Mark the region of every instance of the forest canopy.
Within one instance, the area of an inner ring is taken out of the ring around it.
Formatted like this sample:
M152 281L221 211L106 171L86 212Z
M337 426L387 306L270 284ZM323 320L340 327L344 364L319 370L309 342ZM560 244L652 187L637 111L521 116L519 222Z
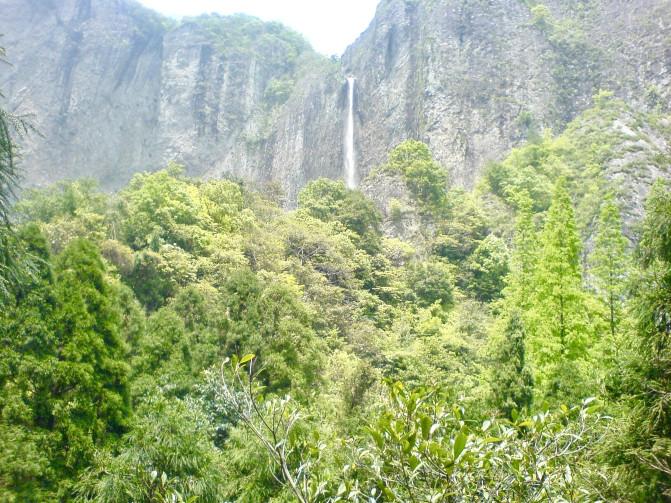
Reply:
M401 144L378 171L403 178L413 210L399 217L416 219L421 233L408 238L387 230L399 216L384 213L363 193L326 178L312 181L300 192L297 209L286 212L261 191L233 181L186 178L178 165L138 175L120 192L106 195L88 180L60 183L47 189L26 191L16 207L8 237L30 260L30 269L19 282L6 275L0 320L0 444L5 455L0 471L0 497L6 501L560 501L592 501L621 498L636 501L662 501L669 487L669 424L666 409L671 278L671 187L661 180L652 189L640 235L628 240L617 196L609 190L588 218L572 165L578 148L545 136L491 169L483 184L470 194L449 185L447 174L420 141ZM605 180L596 178L592 191L608 190ZM525 171L511 168L530 161Z

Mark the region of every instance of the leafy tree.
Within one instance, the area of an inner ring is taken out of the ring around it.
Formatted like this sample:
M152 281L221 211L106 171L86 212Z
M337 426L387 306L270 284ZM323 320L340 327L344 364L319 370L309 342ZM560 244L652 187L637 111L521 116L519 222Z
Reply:
M426 144L420 141L414 140L406 140L394 148L388 155L388 161L385 168L396 171L402 171L408 166L416 162L426 162L432 160L431 152Z
M508 260L508 250L503 240L490 233L475 249L466 262L466 273L460 280L460 284L463 289L472 293L476 299L485 302L489 302L499 297L505 285L505 279L509 271Z
M259 386L258 377L262 370L255 368L256 358L252 353L239 358L235 356L231 358L230 373L208 374L208 384L213 389L215 402L230 412L236 422L240 423L252 436L269 457L267 461L275 475L276 480L287 487L295 500L301 503L310 503L324 496L326 483L320 483L320 472L314 468L319 462L321 447L306 440L297 426L301 417L300 412L294 407L288 396L282 399L272 398L265 400L261 392L264 388Z
M453 300L453 294L454 276L451 267L443 262L438 260L434 260L423 262L416 262L408 267L408 276L407 281L415 295L416 301L419 306L427 307L437 302L444 308L451 307Z
M492 369L492 392L495 406L507 417L513 419L513 411L520 412L524 410L530 410L533 398L533 378L526 361L526 336L521 316L517 313L512 313L506 323L503 335L495 347Z
M622 232L622 222L619 210L612 194L608 194L605 199L601 209L597 226L594 247L590 260L592 266L591 271L595 278L597 287L608 311L608 322L610 329L611 337L615 338L623 316L623 305L628 273L630 268L627 250L628 243Z
M308 183L301 191L298 198L299 207L307 210L310 215L325 222L337 221L353 232L355 237L354 242L358 247L370 253L375 253L379 251L381 243L380 231L381 215L375 205L360 192L347 189L342 181L334 181L322 178Z
M595 437L600 419L597 406L590 399L580 406L518 419L512 422L487 420L482 423L470 420L461 406L448 404L435 389L407 389L400 383L392 383L388 404L369 428L370 440L359 452L354 469L347 470L341 494L348 495L350 501L367 501L379 494L384 501L400 502L465 501L518 501L569 500L575 495L586 492L587 464L581 455L585 447Z
M489 165L485 174L486 179L493 193L501 197L512 205L516 205L519 196L523 195L531 199L533 210L542 211L549 207L552 196L552 185L557 176L565 175L568 171L564 157L565 146L563 142L552 138L551 134L547 132L540 141L530 143L520 148L513 149L509 156L502 162Z
M545 393L557 396L565 396L581 392L578 386L578 363L586 357L589 344L584 293L580 265L581 242L576 229L573 207L564 180L560 179L556 184L553 197L540 238L541 247L535 281L536 289L531 315L532 324L530 340L534 362L538 373L538 381Z
M438 224L436 235L432 243L432 252L454 263L464 262L475 250L488 234L487 222L476 199L460 190L455 189L449 192L450 206L449 214Z
M470 420L461 406L448 404L437 389L407 389L400 383L389 383L389 398L367 428L363 437L359 436L349 445L351 453L339 473L330 473L326 479L323 462L329 447L300 429L301 415L289 399L264 401L258 393L253 354L233 360L231 378L222 373L212 381L219 402L226 403L268 456L266 463L277 473L277 480L285 485L295 500L306 503L320 501L390 501L394 502L475 501L532 501L569 499L588 492L584 474L588 471L584 451L596 435L601 418L598 414L599 406L589 399L580 406L509 421L488 420L483 423Z
M534 288L539 249L538 238L533 219L532 204L531 199L524 193L518 197L518 209L515 226L515 232L513 244L514 249L510 260L511 268L510 273L507 277L505 294L507 302L523 312L530 308L535 293Z
M439 214L445 209L447 202L447 192L448 176L447 171L434 161L427 145L419 141L413 140L407 140L391 150L387 163L381 169L398 172L402 174L407 185L414 197L425 210L431 213Z
M291 285L278 282L265 283L249 270L242 270L232 275L224 288L224 308L227 315L223 322L223 329L227 335L224 345L224 351L243 353L253 351L258 357L260 364L265 367L263 378L271 391L293 388L302 390L311 383L317 382L320 357L317 351L319 344L313 329L309 312L299 300Z
M223 458L221 453L210 441L210 428L204 416L194 406L176 399L168 399L158 396L143 405L138 412L130 430L121 440L117 447L118 455L108 450L98 452L91 467L83 475L76 488L77 497L75 501L109 503L135 502L158 503L170 501L198 501L215 503L223 500L222 490L223 482Z
M63 223L69 219L74 219L78 214L87 213L97 213L101 215L106 212L108 205L108 197L100 191L96 181L88 179L66 182L59 182L46 189L31 189L27 191L17 205L17 211L25 220L49 223L59 220Z
M150 246L156 251L164 243L176 244L189 251L193 246L193 236L188 236L185 229L197 223L198 217L197 194L194 188L178 177L182 171L181 167L173 164L166 169L155 173L135 175L126 189L121 195L123 204L123 233L125 241L136 250Z

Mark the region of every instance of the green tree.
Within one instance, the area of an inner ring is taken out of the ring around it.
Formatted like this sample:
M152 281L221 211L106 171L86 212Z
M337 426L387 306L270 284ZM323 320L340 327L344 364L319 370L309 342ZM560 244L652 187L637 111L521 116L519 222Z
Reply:
M10 478L24 480L11 490L48 491L67 499L72 481L89 462L95 448L113 440L124 431L130 411L126 350L120 331L122 324L116 289L107 278L105 268L95 247L86 241L75 241L58 257L52 275L44 239L31 230L28 247L44 259L34 284L24 286L17 292L15 304L0 319L3 349L0 377L0 428L13 433L11 437L26 440L26 451L40 453L46 469L30 480L13 472Z
M485 302L489 302L499 297L505 285L505 280L509 270L508 262L509 258L508 250L503 240L494 235L490 234L482 241L467 260L465 266L465 274L459 284L465 290L472 293L476 299Z
M322 178L308 183L301 191L298 198L299 208L307 210L310 215L325 222L338 221L354 233L354 244L360 248L372 254L376 253L380 250L381 242L381 234L380 230L381 214L372 202L364 196L361 192L347 189L342 181L335 181Z
M433 253L454 263L465 262L488 234L488 227L479 202L476 198L460 189L456 189L449 192L450 208L444 218L438 222L436 235L432 244Z
M3 461L0 465L0 501L46 501L53 498L58 480L63 474L55 470L52 464L52 448L55 439L50 428L51 420L51 382L53 359L54 336L52 323L59 303L53 291L53 276L48 245L35 224L18 230L18 235L26 248L38 259L36 273L16 289L6 305L0 311L0 345L4 348L0 352L0 450L3 454Z
M493 400L496 407L507 417L512 419L514 410L518 412L530 409L533 397L533 378L526 361L526 336L521 315L515 312L509 316L504 329L503 337L495 344L491 380Z
M427 145L419 141L413 140L407 140L391 150L387 164L382 169L401 173L409 189L422 208L431 213L439 213L445 210L447 202L447 195L448 175L446 170L434 161Z
M546 394L562 398L582 391L577 385L579 381L579 362L586 357L589 341L587 326L585 302L580 265L581 242L577 231L572 203L563 179L558 180L540 239L540 252L535 281L536 293L531 312L532 323L530 340L534 362L538 373L537 380Z
M412 263L408 268L407 281L415 296L415 300L419 306L427 307L437 302L444 308L448 308L452 306L453 302L453 293L454 277L451 266L439 260L433 260L429 261Z
M221 322L226 335L223 351L239 353L252 352L258 356L259 362L266 369L262 376L270 391L292 389L305 389L310 384L318 381L318 371L321 359L317 350L319 346L312 324L311 312L299 300L289 285L280 282L266 283L249 270L242 270L232 275L224 287L224 307L227 317Z
M612 194L608 194L605 199L600 211L593 251L590 256L591 270L601 298L607 307L610 332L614 340L623 316L625 290L630 266L627 250L628 243L622 232L622 222L619 209Z
M98 452L91 468L84 473L76 488L77 502L124 503L130 501L141 503L161 503L171 501L197 501L205 503L223 501L222 489L223 481L223 456L210 440L211 431L206 419L194 406L176 399L167 399L159 396L151 399L140 408L129 432L120 441L116 454L109 450Z
M633 348L628 365L629 370L625 386L628 396L625 402L626 414L620 428L613 430L608 443L607 461L615 467L616 499L635 501L658 502L668 501L671 490L671 409L668 404L671 393L671 183L659 180L653 187L646 203L646 214L640 246L641 271L635 282L634 313L637 326L636 333L632 341Z
M507 302L524 313L531 305L533 299L538 257L538 237L533 220L532 201L524 192L518 199L517 204L518 208L515 226L515 233L513 243L513 251L510 261L510 273L506 279L506 289L505 293Z

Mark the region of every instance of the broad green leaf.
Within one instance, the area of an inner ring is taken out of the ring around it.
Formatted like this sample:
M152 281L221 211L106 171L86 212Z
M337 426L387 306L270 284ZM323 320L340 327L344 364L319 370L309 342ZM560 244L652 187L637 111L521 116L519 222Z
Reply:
M457 435L454 442L453 451L454 459L456 460L465 448L467 440L467 435L460 431Z

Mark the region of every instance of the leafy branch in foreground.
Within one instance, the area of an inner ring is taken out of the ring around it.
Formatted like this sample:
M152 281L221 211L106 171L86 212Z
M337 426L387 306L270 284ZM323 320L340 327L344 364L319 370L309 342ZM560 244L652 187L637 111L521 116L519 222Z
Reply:
M10 285L19 283L27 274L31 274L31 269L27 266L23 251L14 236L10 225L10 212L19 178L16 163L16 148L12 136L12 132L22 137L35 129L24 117L11 114L0 107L0 302L8 298ZM0 63L7 63L5 49L0 46ZM4 97L0 91L0 98Z
M534 501L588 501L595 494L590 482L592 474L588 461L588 448L598 441L606 417L600 414L600 405L591 398L572 408L564 406L555 411L546 411L524 419L513 412L513 419L491 419L483 423L468 419L462 407L447 403L437 389L407 389L399 382L389 382L389 399L381 413L366 429L367 435L354 440L349 462L339 470L339 480L321 481L318 460L326 448L323 444L312 445L296 434L301 416L293 409L289 397L264 401L255 379L261 370L256 370L254 354L230 360L230 378L225 364L216 376L218 389L216 399L259 440L270 457L277 472L276 480L285 485L299 502L328 501L381 502Z
M363 467L361 476L377 488L382 495L375 501L418 502L494 501L574 501L587 499L591 491L582 472L585 471L584 456L589 446L596 441L603 417L598 414L600 407L593 399L587 399L580 406L539 413L529 418L515 417L512 421L492 419L482 422L469 420L460 406L447 404L436 390L407 390L401 383L390 383L390 406L369 429L373 441L359 451L358 456ZM368 501L367 497L358 497L356 501Z
M263 371L263 367L255 367L256 357L251 353L240 358L236 356L225 360L217 374L211 373L207 378L215 388L214 401L219 404L226 410L233 421L242 423L263 446L273 463L273 477L281 484L287 486L298 502L305 503L316 501L324 495L326 482L317 482L318 476L312 470L321 453L324 444L317 442L316 446L302 440L296 433L296 427L301 417L298 411L292 406L290 397L264 399L262 393L263 387L258 384L257 378Z

